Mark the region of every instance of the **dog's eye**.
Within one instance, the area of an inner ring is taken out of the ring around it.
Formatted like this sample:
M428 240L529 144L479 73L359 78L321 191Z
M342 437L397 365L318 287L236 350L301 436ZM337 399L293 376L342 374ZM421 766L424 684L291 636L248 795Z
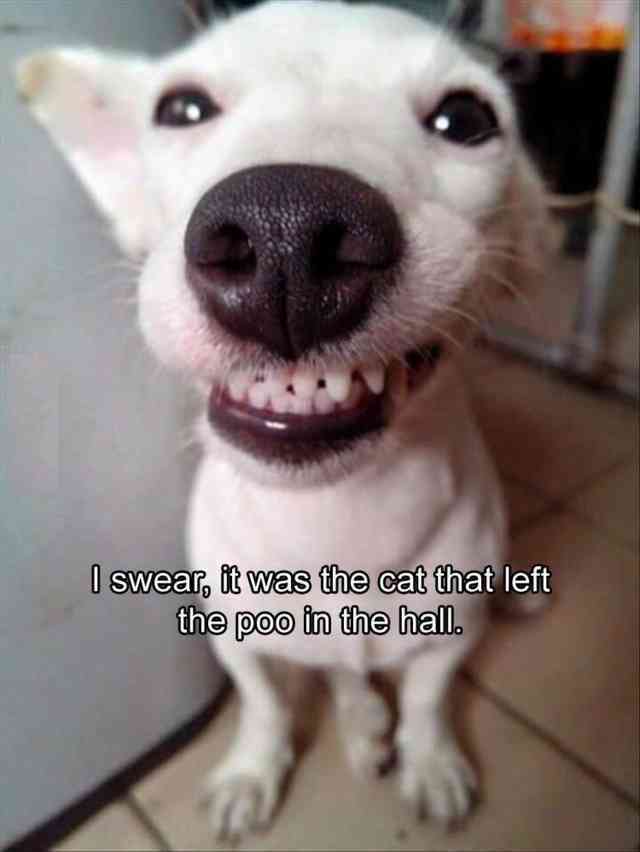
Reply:
M161 97L156 106L154 117L154 124L173 127L183 127L195 125L206 121L218 114L220 109L205 91L195 88L184 88L170 92Z
M497 117L491 106L477 97L473 92L461 91L452 93L446 96L426 120L425 125L429 131L453 143L470 146L479 145L500 134L500 129Z

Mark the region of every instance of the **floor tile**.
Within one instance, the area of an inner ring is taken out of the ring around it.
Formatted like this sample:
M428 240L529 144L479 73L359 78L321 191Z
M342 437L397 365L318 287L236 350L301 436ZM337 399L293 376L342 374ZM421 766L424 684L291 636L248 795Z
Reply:
M595 530L594 526L564 512L537 523L517 536L513 546L513 566L523 568L540 562L551 566L553 589L548 608L533 618L496 623L468 665L478 680L632 797L640 797L639 694L639 578L637 553Z
M117 802L101 810L97 815L90 819L54 847L54 852L108 852L120 852L120 850L139 850L143 852L160 849L153 838L125 802Z
M258 850L487 850L555 850L632 850L638 839L638 817L636 811L595 781L520 724L501 712L478 692L459 682L455 691L465 737L481 771L485 793L484 802L464 829L449 834L427 823L415 823L395 794L395 775L367 783L354 781L344 764L331 714L322 712L315 742L304 755L273 827L267 833L254 836L236 848ZM135 796L177 850L226 849L212 840L204 811L196 805L199 781L229 743L237 708L233 699L205 735L136 787Z
M490 374L487 379L474 385L475 408L488 443L500 470L508 476L529 484L539 491L555 497L562 496L606 470L632 452L637 437L637 413L631 405L583 390L547 372L516 363Z
M622 541L631 545L639 545L640 511L639 500L640 460L637 453L624 460L613 470L576 496L569 506L618 538Z

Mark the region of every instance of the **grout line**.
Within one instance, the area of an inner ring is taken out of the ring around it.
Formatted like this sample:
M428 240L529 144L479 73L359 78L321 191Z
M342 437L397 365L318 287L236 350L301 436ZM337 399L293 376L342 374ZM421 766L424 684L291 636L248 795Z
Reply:
M526 728L533 734L542 740L575 765L584 773L625 803L632 806L636 811L640 811L640 802L632 795L602 772L560 741L557 737L551 734L542 726L528 717L496 692L483 684L464 666L461 671L463 679L500 710Z
M591 475L562 495L554 496L539 489L525 480L510 474L502 473L501 477L504 483L511 482L528 491L546 503L539 510L524 518L511 527L510 534L513 539L526 529L534 526L540 521L545 519L554 512L565 512L582 523L587 523L594 528L596 532L618 546L637 549L637 544L634 540L625 538L618 533L614 532L583 511L571 505L575 498L605 478L618 472L629 459L629 455L612 463L597 473Z
M502 471L498 469L500 479L504 482L510 482L526 489L540 498L548 501L556 498L544 490L541 489L539 485L533 484L527 480L511 473L507 471Z
M123 800L132 812L133 816L140 822L151 836L162 852L173 852L173 848L161 829L157 825L137 799L132 791L128 791Z
M622 468L626 461L630 458L630 454L621 457L617 460L601 471L590 476L572 487L563 497L565 502L571 502L584 491L596 484L600 480L612 474L617 472L619 468Z
M617 548L629 551L631 551L637 556L640 549L640 542L632 537L627 538L621 533L611 528L604 526L592 516L580 509L573 507L566 507L565 511L575 519L586 525L590 525L596 533L601 536L606 537L609 542ZM636 529L639 527L636 521Z
M512 525L509 531L511 544L522 534L529 531L545 521L555 513L562 513L582 526L586 526L597 537L616 548L637 554L639 547L638 542L630 538L625 538L621 534L610 529L581 510L567 504L562 497L555 501L550 501L538 511Z
M631 455L628 454L610 462L606 466L574 484L569 490L560 494L553 494L523 478L506 471L501 471L501 477L529 490L537 496L549 502L558 503L567 503L574 499L578 494L595 484L599 480L617 471Z
M565 507L563 501L559 500L557 501L548 501L538 510L512 524L509 532L512 542L524 531L534 527L541 522L546 520L548 516L560 511L564 511Z

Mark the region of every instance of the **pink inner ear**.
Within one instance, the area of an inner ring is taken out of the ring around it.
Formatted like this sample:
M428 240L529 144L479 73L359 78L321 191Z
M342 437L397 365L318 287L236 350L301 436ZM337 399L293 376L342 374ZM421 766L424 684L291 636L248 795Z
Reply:
M136 145L136 133L131 116L125 115L121 106L109 105L102 99L91 98L78 105L81 109L74 117L67 129L68 141L71 146L84 152L88 157L101 159L132 152Z
M64 125L61 116L57 117L62 147L83 183L97 205L115 226L115 233L123 249L130 255L137 255L146 250L150 217L148 213L134 117L126 113L126 104L109 103L101 96L84 92L76 103L65 108Z
M135 117L129 106L127 93L118 93L112 97L100 90L100 81L92 79L82 71L72 69L65 74L61 85L55 87L49 117L50 130L60 143L90 159L101 159L133 151L136 144Z
M146 66L141 60L112 59L92 51L78 51L70 49L34 57L34 79L38 87L31 94L32 108L78 176L100 210L114 224L117 240L127 253L138 254L147 250L151 223L156 214L154 206L147 197L140 153L137 108L137 83Z
M132 154L136 145L136 135L134 129L130 125L109 119L102 113L98 111L98 117L90 130L91 138L88 146L93 147L95 156L108 158L115 155Z

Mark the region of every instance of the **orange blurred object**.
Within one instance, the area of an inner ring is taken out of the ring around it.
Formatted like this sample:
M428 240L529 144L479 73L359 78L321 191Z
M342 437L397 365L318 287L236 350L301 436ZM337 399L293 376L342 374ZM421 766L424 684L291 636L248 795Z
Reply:
M632 2L639 0L506 0L506 8L511 40L515 45L553 52L564 53L582 50L623 50L627 37L627 22Z

